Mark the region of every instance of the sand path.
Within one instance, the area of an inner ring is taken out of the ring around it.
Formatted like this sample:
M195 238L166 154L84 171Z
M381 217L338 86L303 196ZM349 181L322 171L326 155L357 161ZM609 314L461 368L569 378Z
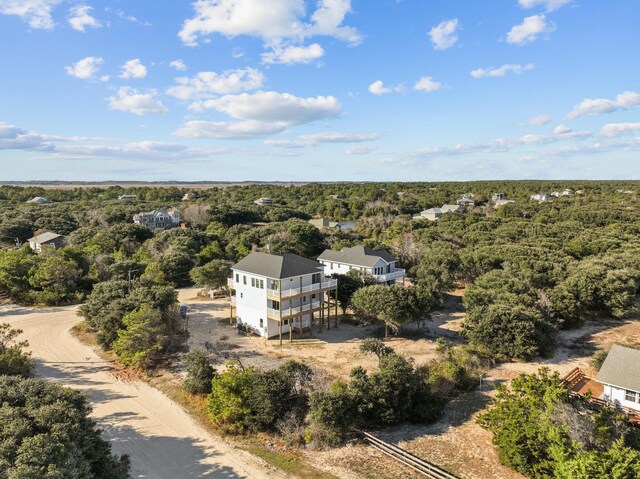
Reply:
M42 309L3 305L0 309L0 323L7 322L25 332L19 339L27 339L37 363L37 375L89 393L92 399L93 413L106 438L112 441L114 453L129 453L132 463L131 478L160 479L204 478L210 479L257 478L284 478L285 474L274 470L248 453L238 449L211 435L198 425L181 407L159 391L140 381L123 382L111 374L111 365L100 358L92 348L82 344L71 335L71 328L80 320L76 315L77 306Z

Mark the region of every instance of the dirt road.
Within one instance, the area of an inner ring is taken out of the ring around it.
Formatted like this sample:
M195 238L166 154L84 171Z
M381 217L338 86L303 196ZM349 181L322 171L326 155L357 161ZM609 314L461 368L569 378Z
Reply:
M79 320L75 312L77 307L38 309L3 305L0 309L0 323L6 322L25 331L19 339L27 339L37 363L37 375L87 392L92 396L93 415L103 430L106 438L112 441L114 453L131 455L133 478L158 479L204 478L209 479L259 478L285 478L284 474L273 470L246 452L239 450L212 436L200 427L174 402L157 390L141 382L122 382L110 373L110 367L89 347L82 344L71 335L70 330Z

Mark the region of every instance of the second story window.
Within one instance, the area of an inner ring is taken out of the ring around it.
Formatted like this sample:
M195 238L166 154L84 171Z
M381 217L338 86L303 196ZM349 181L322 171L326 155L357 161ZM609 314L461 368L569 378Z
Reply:
M312 284L315 284L320 283L321 279L321 274L319 273L317 273L312 275Z

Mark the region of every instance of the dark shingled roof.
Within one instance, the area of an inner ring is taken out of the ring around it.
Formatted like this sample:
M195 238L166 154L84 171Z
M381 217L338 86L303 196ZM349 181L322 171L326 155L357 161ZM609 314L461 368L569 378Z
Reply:
M618 345L613 345L596 378L598 382L624 389L640 392L640 350L625 347Z
M45 232L43 233L28 239L29 242L33 242L37 244L43 244L54 240L63 236L52 232Z
M275 255L258 252L252 252L233 266L232 269L270 278L279 279L294 277L309 274L319 273L322 269L323 265L316 261L291 253L280 255Z
M394 257L385 250L375 250L361 246L356 246L351 248L344 248L340 251L326 250L319 256L318 260L324 260L347 264L371 267L381 258L387 262L392 262L396 261Z

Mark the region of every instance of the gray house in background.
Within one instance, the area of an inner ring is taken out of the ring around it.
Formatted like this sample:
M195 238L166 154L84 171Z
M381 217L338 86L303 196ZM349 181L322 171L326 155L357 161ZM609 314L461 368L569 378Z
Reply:
M153 230L159 228L170 228L180 226L180 214L177 209L172 208L168 210L155 210L148 212L143 212L135 214L133 218L134 223L143 225Z
M27 203L42 204L46 204L51 202L51 201L43 197L35 197L27 201Z
M40 253L44 250L49 248L54 249L64 246L65 240L64 236L51 232L44 232L33 237L28 239L29 245L32 250L37 253Z
M350 230L354 230L356 225L354 221L348 221L340 222L328 219L329 218L319 218L315 219L309 220L309 223L319 229L333 229Z

